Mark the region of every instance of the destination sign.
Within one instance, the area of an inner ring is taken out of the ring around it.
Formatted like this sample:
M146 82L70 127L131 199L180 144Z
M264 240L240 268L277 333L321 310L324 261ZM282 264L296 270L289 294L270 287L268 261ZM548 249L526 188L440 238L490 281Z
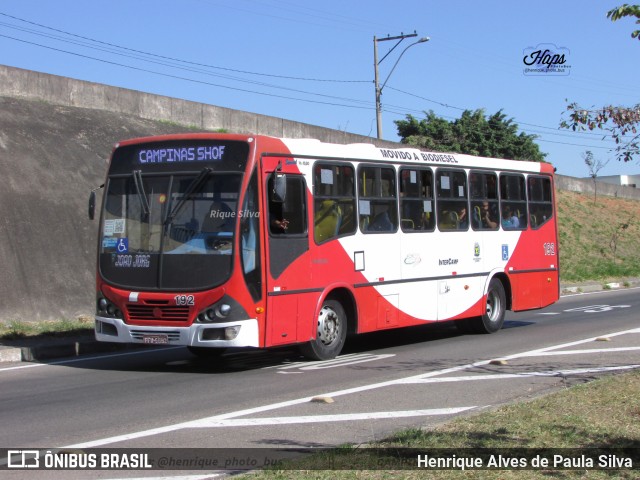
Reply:
M225 152L225 145L212 146L208 146L169 148L143 149L138 152L137 159L140 164L153 164L208 161L218 161L223 159Z

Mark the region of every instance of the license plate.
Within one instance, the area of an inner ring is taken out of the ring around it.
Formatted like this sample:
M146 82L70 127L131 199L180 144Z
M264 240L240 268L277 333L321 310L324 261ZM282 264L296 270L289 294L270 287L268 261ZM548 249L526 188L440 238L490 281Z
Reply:
M143 343L148 344L168 344L169 340L168 335L164 334L159 334L155 335L143 335L142 340L143 338Z

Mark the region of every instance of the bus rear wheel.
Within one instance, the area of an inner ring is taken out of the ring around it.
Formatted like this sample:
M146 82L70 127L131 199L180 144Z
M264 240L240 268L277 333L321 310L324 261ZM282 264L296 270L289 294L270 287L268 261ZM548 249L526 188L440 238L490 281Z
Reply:
M506 309L506 296L503 284L499 279L493 278L490 282L486 297L485 312L482 316L470 320L472 325L477 333L494 333L501 329L503 325Z
M347 320L345 312L340 302L333 300L326 300L323 304L318 316L316 338L308 343L301 346L301 351L304 356L312 360L328 360L334 358L339 354L343 347L346 339L347 329Z

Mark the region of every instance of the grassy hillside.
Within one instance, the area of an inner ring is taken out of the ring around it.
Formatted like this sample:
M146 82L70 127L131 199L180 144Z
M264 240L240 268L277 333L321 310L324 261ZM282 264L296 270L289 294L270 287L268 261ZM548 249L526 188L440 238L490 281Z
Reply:
M595 204L593 196L561 190L557 192L557 203L559 227L561 281L566 282L593 280L619 279L626 277L640 277L640 201L602 196L598 196Z

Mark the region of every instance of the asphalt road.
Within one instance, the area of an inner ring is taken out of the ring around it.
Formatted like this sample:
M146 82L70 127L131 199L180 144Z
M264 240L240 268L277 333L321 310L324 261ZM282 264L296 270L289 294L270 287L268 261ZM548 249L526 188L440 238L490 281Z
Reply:
M640 366L639 288L563 297L557 304L542 310L507 315L504 329L493 335L460 335L451 323L370 334L351 339L344 353L334 361L306 362L292 349L241 352L225 355L223 363L214 364L192 357L185 348L166 348L83 357L44 364L4 363L0 368L0 446L4 448L192 448L318 447L375 440L401 428L433 425L510 402L539 395L602 375ZM142 477L150 473L101 471L95 472L29 472L10 471L6 478L107 478Z

